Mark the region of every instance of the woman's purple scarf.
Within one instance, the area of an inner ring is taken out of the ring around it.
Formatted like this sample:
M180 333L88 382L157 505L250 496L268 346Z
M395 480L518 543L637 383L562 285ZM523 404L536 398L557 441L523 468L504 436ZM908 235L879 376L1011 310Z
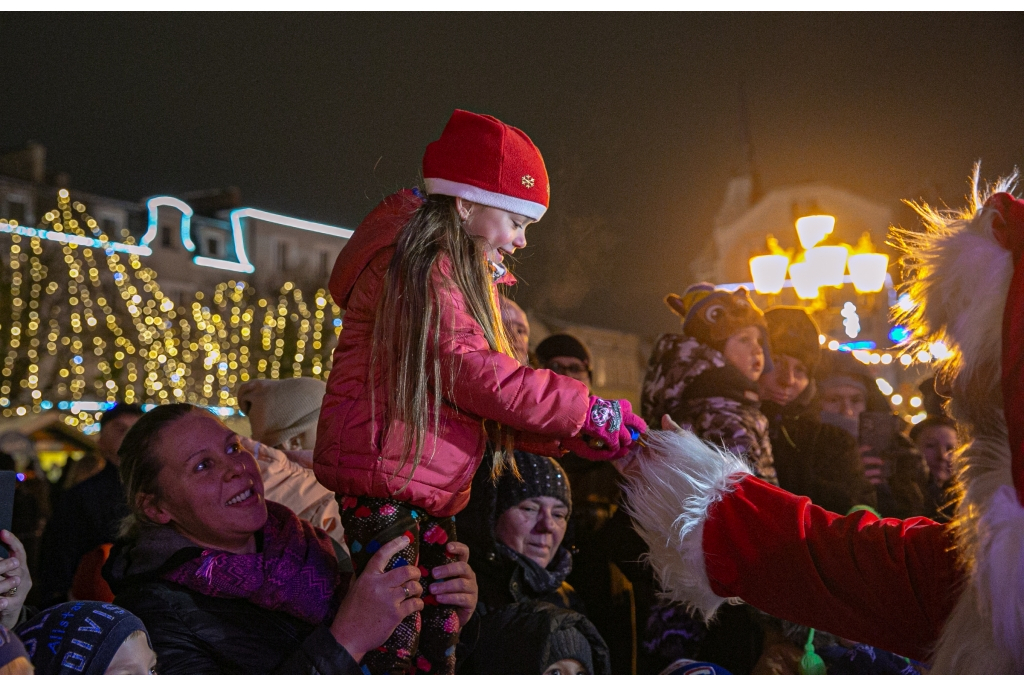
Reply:
M332 600L341 585L336 554L329 536L323 531L300 519L288 507L267 501L268 519L263 530L263 551L250 554L238 554L210 549L164 576L165 579L207 596L241 598L265 609L285 612L308 623L317 624L324 622L333 606Z

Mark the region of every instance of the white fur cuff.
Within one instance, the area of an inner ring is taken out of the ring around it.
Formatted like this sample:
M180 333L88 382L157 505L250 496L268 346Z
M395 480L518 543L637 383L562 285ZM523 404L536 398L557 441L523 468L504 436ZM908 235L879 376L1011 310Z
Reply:
M646 433L646 444L629 470L624 488L628 499L627 507L637 530L649 547L648 559L663 590L661 595L673 601L687 603L700 612L708 620L725 599L714 594L707 577L702 543L703 529L709 507L731 490L737 477L751 470L737 455L704 443L691 432L653 431Z

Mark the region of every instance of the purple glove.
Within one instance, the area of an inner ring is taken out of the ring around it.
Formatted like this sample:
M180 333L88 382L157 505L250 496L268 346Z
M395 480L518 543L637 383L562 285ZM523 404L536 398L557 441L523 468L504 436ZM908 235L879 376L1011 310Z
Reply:
M592 460L611 460L620 458L627 454L632 443L648 430L646 423L632 412L630 402L623 400L606 400L592 395L585 423L577 436L564 441L563 446L584 458Z

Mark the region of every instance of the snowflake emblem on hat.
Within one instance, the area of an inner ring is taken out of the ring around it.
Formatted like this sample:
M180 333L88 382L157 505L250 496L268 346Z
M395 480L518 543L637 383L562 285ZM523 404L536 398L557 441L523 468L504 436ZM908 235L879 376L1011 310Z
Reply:
M524 175L521 180L522 185L527 188L532 188L535 182L534 178L530 175Z

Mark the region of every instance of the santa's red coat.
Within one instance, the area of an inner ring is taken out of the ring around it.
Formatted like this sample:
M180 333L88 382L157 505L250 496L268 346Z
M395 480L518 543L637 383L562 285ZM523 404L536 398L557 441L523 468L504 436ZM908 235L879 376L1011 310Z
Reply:
M920 660L926 659L959 595L962 579L950 527L925 518L881 519L865 511L842 517L812 504L808 498L795 496L752 476L743 476L734 489L709 509L702 540L707 574L713 591L720 597L737 597L769 614Z

